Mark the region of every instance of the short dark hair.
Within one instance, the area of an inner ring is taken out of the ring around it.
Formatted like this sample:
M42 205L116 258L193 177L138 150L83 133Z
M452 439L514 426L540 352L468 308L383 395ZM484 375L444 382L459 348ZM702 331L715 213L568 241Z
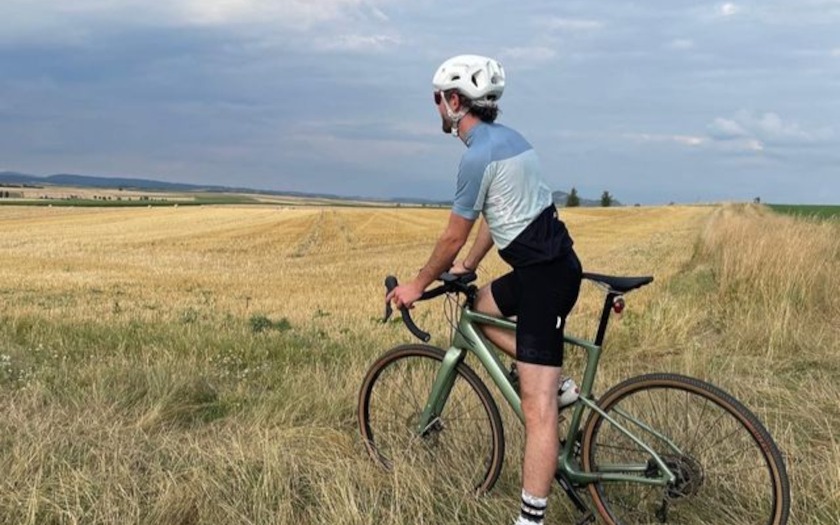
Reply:
M489 107L470 106L469 112L472 113L482 121L488 123L492 123L496 120L498 116L500 111L497 106Z
M500 112L499 108L495 106L490 107L473 105L472 100L456 90L449 90L443 94L448 98L453 93L458 95L460 103L468 109L468 112L474 115L482 121L488 123L493 123L497 119Z

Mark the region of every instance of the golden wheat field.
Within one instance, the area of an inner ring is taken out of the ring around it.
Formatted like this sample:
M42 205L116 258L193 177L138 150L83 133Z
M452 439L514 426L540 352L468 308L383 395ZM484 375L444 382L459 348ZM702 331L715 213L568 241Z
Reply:
M518 509L521 432L505 411L508 452L501 480L490 494L476 499L421 471L399 469L381 471L367 458L356 427L356 397L366 369L382 351L412 339L399 323L381 324L385 275L410 278L425 261L449 214L441 209L253 206L141 208L0 207L0 524L228 524L369 524L510 523ZM628 296L628 311L612 325L596 390L641 372L666 371L699 376L739 396L763 420L785 454L793 492L791 524L840 524L840 236L839 223L778 216L761 207L728 205L562 210L586 270L603 273L657 276L654 284ZM587 285L569 323L569 332L591 337L602 297L595 287ZM434 336L432 343L446 347L448 330L441 300L417 306L414 319ZM571 523L574 511L562 498L552 497L547 523ZM480 283L507 270L493 254L480 267ZM581 357L569 353L569 370L579 373Z

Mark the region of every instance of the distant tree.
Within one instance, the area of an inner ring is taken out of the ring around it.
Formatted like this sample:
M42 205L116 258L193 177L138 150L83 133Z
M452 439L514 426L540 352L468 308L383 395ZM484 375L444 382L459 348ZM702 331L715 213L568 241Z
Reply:
M566 207L576 207L580 206L580 200L576 188L572 187L571 191L567 197L566 203Z
M613 202L613 198L606 189L602 194L601 199L601 206L604 207L609 207L611 206Z
M761 202L760 196L759 198L758 196L754 198L754 204L760 204Z

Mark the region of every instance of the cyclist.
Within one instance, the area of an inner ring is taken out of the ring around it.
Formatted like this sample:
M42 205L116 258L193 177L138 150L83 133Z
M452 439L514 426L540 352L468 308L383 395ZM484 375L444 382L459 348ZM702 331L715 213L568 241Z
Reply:
M563 222L558 219L551 192L541 175L537 157L531 145L517 132L495 122L499 113L498 102L505 88L505 73L500 63L491 58L473 55L461 55L446 60L433 76L434 100L441 118L443 131L461 139L468 148L461 159L454 202L447 226L438 240L428 261L413 280L394 289L385 299L399 308L410 308L428 286L443 272L463 273L474 270L495 243L501 257L512 267L512 271L480 289L475 304L476 310L492 315L517 316L516 334L488 327L483 331L492 342L516 359L525 424L525 445L522 478L522 506L516 525L542 524L558 455L558 386L562 377L563 349L562 341L566 318L577 300L581 279L581 265L572 247L573 242ZM479 216L483 215L475 242L463 260L455 261Z

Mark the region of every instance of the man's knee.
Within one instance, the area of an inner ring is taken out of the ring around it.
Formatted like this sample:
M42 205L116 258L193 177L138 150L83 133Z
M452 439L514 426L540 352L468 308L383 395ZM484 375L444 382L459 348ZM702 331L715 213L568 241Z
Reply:
M522 408L526 419L543 419L549 415L557 413L557 392L555 387L553 391L541 390L538 392L530 392L532 393L523 392L521 398Z
M491 285L486 285L481 288L478 291L474 305L476 311L485 314L498 316L502 315L492 294Z

